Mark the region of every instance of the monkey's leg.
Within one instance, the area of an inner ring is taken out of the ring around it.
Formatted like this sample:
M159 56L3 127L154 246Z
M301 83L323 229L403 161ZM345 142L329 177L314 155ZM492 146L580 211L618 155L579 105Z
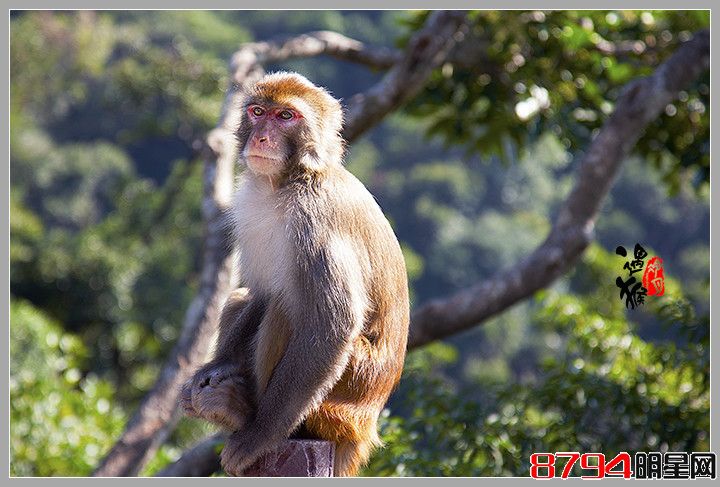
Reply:
M341 394L334 398L332 396L306 419L305 427L312 436L329 441L333 441L336 445L334 471L334 476L356 476L361 467L367 462L374 448L383 445L377 433L377 419L379 411L375 405L354 404L349 402L347 397L343 398Z
M357 476L359 470L368 460L375 446L374 441L363 441L355 442L347 441L345 442L340 442L336 444L334 471L335 476L340 477Z

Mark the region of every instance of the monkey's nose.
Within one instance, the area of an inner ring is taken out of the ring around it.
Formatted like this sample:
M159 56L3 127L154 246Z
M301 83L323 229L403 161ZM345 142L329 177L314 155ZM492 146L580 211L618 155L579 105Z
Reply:
M258 137L258 142L263 143L267 142L268 141L267 137L262 136L264 137Z

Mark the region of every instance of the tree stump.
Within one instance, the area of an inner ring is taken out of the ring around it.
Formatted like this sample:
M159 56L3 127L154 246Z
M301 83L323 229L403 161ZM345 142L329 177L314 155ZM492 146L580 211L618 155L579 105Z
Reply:
M280 448L261 457L245 471L243 476L252 477L333 477L333 470L335 451L335 445L331 442L319 440L292 439L283 444Z

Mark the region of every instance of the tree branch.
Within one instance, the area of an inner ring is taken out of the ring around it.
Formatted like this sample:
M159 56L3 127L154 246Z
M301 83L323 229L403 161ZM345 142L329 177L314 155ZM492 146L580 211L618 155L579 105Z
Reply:
M424 27L413 35L403 53L391 49L366 46L360 42L333 32L323 31L310 33L287 39L247 44L233 55L231 66L234 82L240 86L246 86L248 77L264 64L281 62L291 58L316 56L324 53L336 58L360 63L375 68L392 67L381 81L363 93L355 94L349 101L343 135L350 144L367 130L381 121L385 116L416 95L425 85L432 71L447 60L449 53L464 37L467 30L464 12L438 11L431 14Z
M431 14L423 28L414 34L410 41L402 59L386 74L380 82L363 93L357 94L350 98L347 110L345 128L343 134L345 139L350 143L370 128L382 120L386 115L417 95L426 84L431 72L445 62L450 52L464 38L467 30L464 12L448 11L436 11Z
M358 63L373 69L387 69L394 65L402 56L401 51L383 46L369 46L357 40L352 39L333 31L314 31L294 37L288 37L268 42L257 42L242 47L241 51L249 48L254 51L259 63L278 62L293 58L315 57L321 55L327 55L340 60Z
M156 474L157 477L200 477L209 476L213 473L219 471L221 467L220 462L220 458L217 450L219 446L223 444L227 437L225 433L218 433L201 441L194 446L184 452L179 459Z
M512 268L502 272L483 283L477 284L450 297L431 301L415 310L412 316L408 348L412 349L472 327L484 320L504 310L548 285L572 268L592 238L595 220L600 207L614 180L622 163L646 128L677 95L709 67L709 31L701 31L679 48L674 55L656 69L653 75L631 82L617 101L616 108L593 141L585 155L579 157L579 170L574 188L560 210L548 237L531 255Z

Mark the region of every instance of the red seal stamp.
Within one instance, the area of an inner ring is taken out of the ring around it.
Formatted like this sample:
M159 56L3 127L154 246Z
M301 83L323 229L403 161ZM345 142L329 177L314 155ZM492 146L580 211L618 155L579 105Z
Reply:
M643 287L647 290L647 296L662 296L664 293L664 281L663 262L661 258L654 256L648 262L642 278Z

